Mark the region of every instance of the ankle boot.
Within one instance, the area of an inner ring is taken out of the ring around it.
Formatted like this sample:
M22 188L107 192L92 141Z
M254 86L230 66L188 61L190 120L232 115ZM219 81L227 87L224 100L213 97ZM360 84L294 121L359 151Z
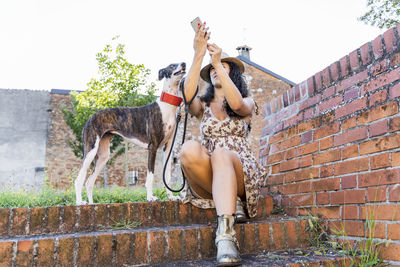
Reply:
M238 197L236 201L236 205L235 220L236 223L243 223L247 221L247 217L245 213L241 199Z
M215 242L217 247L217 266L236 266L240 264L240 260L237 243L235 236L236 233L233 227L234 223L234 216L230 215L222 215L218 217L218 229L217 229Z

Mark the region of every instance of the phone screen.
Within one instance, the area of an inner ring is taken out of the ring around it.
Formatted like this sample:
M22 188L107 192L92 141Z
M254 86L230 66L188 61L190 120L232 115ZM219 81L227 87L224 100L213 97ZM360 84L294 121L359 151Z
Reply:
M197 25L202 23L199 17L196 17L191 23L191 25L195 32L197 32L198 27L199 26Z

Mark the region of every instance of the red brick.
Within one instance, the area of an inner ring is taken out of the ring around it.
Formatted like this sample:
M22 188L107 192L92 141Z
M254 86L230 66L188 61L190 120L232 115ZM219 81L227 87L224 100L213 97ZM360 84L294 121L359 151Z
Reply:
M385 120L381 121L374 123L369 126L369 137L373 137L387 133L388 129L387 122L388 121Z
M112 239L113 239L112 234L103 234L98 236L97 261L97 266L111 266L112 264L112 248L113 244Z
M386 154L381 154L374 156L371 157L371 170L379 169L382 168L386 167L390 167L390 157L389 159L390 154L388 153L384 153Z
M290 183L292 182L306 180L319 177L319 168L306 168L308 169L304 169L295 171L288 172L285 177L285 183Z
M326 179L315 181L312 182L312 192L325 191L331 191L340 189L340 178L328 178L330 179Z
M314 165L319 165L325 163L337 161L341 159L341 153L340 149L334 149L336 150L331 150L314 155Z
M299 193L310 192L311 187L310 185L310 181L306 181L306 182L295 183L291 184L286 184L279 187L282 194L294 194Z
M329 67L325 68L322 72L323 83L322 83L324 87L328 86L331 82L329 71Z
M331 124L320 128L316 130L314 130L314 140L317 140L323 138L327 136L330 136L334 134L339 132L340 128L340 126L339 122L336 122Z
M312 164L312 155L307 155L309 156L305 156L301 158L300 165L301 168L310 167Z
M389 60L387 59L385 59L381 61L376 63L369 68L370 75L371 77L376 76L388 70L389 64Z
M357 126L357 120L356 116L352 116L354 117L351 117L342 121L342 131L344 131L348 129L353 128L356 126Z
M377 187L367 188L367 202L381 202L386 201L386 191L387 187L385 186L381 186L383 187Z
M395 244L391 243L393 244L388 244L388 246L382 246L381 249L381 254L380 254L382 258L383 259L395 261L400 261L400 246L399 244Z
M355 175L349 175L347 176L343 176L341 179L341 189L346 189L355 188L357 185L357 176Z
M316 91L318 91L322 89L322 71L317 73L314 76L315 81L315 85Z
M362 237L365 235L365 231L364 223L361 221L349 221L345 220L347 221L332 221L328 223L329 227L338 231L345 230L347 235L350 236L355 236Z
M321 96L323 95L319 94L316 94L316 95L307 99L301 104L299 109L302 110L306 108L309 108L313 106L321 101Z
M330 65L330 71L332 79L333 82L337 81L339 77L339 62L335 62Z
M389 224L387 225L388 229L388 236L387 238L391 240L400 240L400 224L396 223L398 224Z
M358 182L359 187L367 187L381 185L393 184L400 183L400 169L393 169L387 170L389 169L386 170L376 171L368 173L363 174L359 174L359 184Z
M137 264L137 265L141 264L145 264L149 263L148 258L149 251L148 250L148 239L147 232L137 232L133 234L134 240L134 247L132 252L133 264Z
M358 123L360 125L386 117L393 115L398 113L399 109L398 103L396 102L392 102L385 104L366 111L359 115Z
M42 207L32 207L30 210L30 214L29 233L32 234L37 234L42 232L42 226L44 215L45 209Z
M400 205L390 204L388 205L382 205L364 206L360 207L360 219L366 220L364 219L368 218L371 218L371 216L376 220L398 221L400 220Z
M375 90L400 79L400 69L395 69L387 73L381 75L372 80L365 84L361 86L361 95L363 95L367 93Z
M125 264L129 264L130 262L130 243L131 237L129 233L124 233L120 234L116 234L116 262L118 266L121 266Z
M275 249L276 250L280 250L285 248L285 242L283 230L283 223L279 222L273 222L272 225L272 231L273 245Z
M317 151L318 151L319 147L319 143L318 142L315 142L301 146L296 149L297 152L295 156L301 156L313 153Z
M328 207L313 207L311 210L312 214L314 214L323 218L328 219L340 219L340 206L330 206Z
M317 201L317 205L326 205L330 203L329 197L329 193L327 192L320 192L316 194Z
M200 233L200 251L201 257L205 258L209 258L214 256L216 251L215 244L213 241L213 235L215 236L212 229L208 227L202 227L199 229Z
M371 58L370 54L369 45L371 43L367 43L360 47L360 51L361 57L362 65L366 65L370 63L371 62Z
M151 224L153 226L158 226L163 225L164 221L162 217L162 213L160 212L161 208L161 202L159 201L152 201L151 204L150 208Z
M334 175L333 164L329 165L327 165L321 166L320 171L320 176L321 178L326 177L332 176Z
M168 230L168 257L170 261L177 261L181 259L182 259L182 230L180 229L176 229L172 230Z
M367 98L364 97L364 98L353 101L343 106L336 109L335 112L335 119L342 118L340 117L346 116L355 112L363 109L367 107L366 101L367 103Z
M47 207L47 216L46 231L50 233L55 233L59 231L60 229L60 211L61 207L51 206L53 207Z
M358 56L357 50L352 51L349 55L350 67L353 72L357 71L360 67Z
M342 208L342 214L343 219L347 220L351 220L358 219L358 206L348 205L343 205Z
M94 262L94 236L82 236L78 238L79 243L78 256L78 261L77 259L78 266L92 266Z
M389 201L393 202L400 201L400 185L398 184L396 184L396 185L389 187Z
M160 263L164 261L165 261L165 249L167 244L166 243L165 232L161 231L151 231L153 232L149 232L150 244L150 248L149 252L150 256L150 263Z
M365 139L366 139L368 135L366 127L361 127L359 128L353 129L341 134L334 136L334 146L338 146L360 140Z
M37 266L53 266L54 258L54 239L39 239L38 242L38 251L37 262Z
M269 156L268 157L267 163L270 164L271 164L282 161L285 157L284 158L285 153L288 153L286 152L279 152L274 154L273 154Z
M383 47L381 37L381 35L380 35L372 41L372 46L374 58L377 59L383 56Z
M18 241L17 247L17 251L16 266L33 266L33 240L20 240L22 241Z
M12 260L13 242L11 241L2 241L4 242L0 242L0 263L2 263L2 266L6 267L7 266L12 266Z
M279 164L279 171L281 172L296 169L300 167L300 160L298 158L290 160L286 161L285 161Z
M388 30L383 34L386 51L386 53L389 53L393 51L396 47L396 39L394 33L394 28L392 28Z
M65 232L69 232L73 231L75 227L76 211L76 206L64 206L64 210L63 223L62 228L63 228Z
M344 90L363 81L365 81L368 77L368 70L365 70L357 74L353 75L338 83L336 92L339 92Z
M315 204L314 201L314 194L302 194L300 195L296 195L291 197L291 199L292 203L296 206L307 206Z
M197 259L198 257L198 233L197 229L185 229L184 232L184 237L185 257L186 260L190 260Z
M294 221L286 221L285 224L285 230L287 237L287 248L292 249L297 248L299 244L298 245L297 239L296 222ZM253 242L254 244L254 241Z
M400 152L392 152L391 155L391 165L392 167L399 166L400 166Z
M349 73L348 63L347 60L347 56L344 57L339 60L339 61L341 72L341 77L344 77L348 75Z
M333 148L333 143L334 139L333 137L330 137L320 140L320 151L331 148L332 146Z
M387 98L387 92L386 90L382 90L372 94L369 98L369 106L373 106L377 104L379 104L385 102Z
M266 250L270 249L272 242L271 238L270 237L270 233L269 228L270 224L265 222L261 222L258 224L259 234L259 242L260 240L259 248L262 250Z
M352 86L354 87L351 87L347 90L346 90L344 94L343 99L344 102L349 102L347 101L351 100L355 99L359 97L360 89L360 88L356 86Z
M79 224L78 222L79 227L79 231L87 231L92 229L93 225L91 221L92 205L82 205L80 206L79 207L80 214L79 217Z
M0 236L7 236L8 234L9 223L10 209L3 208L1 209L0 210Z
M360 144L360 155L370 154L373 153L383 151L400 147L400 134L395 135L387 136L386 136L361 143Z
M400 131L400 116L396 116L398 117L393 118L392 117L389 121L389 132L391 132Z
M351 146L344 147L341 149L342 153L342 160L355 157L359 156L358 144L353 144L355 145L349 145Z
M366 231L366 235L367 237L378 238L382 238L382 239L386 238L386 234L385 225L386 225L385 223L375 222L374 226L370 231L370 228L367 228Z
M365 190L351 190L349 191L343 191L331 192L331 204L358 204L365 203Z
M60 238L59 241L59 248L57 257L57 261L58 265L63 266L73 266L74 243L74 238Z
M389 89L390 100L391 99L392 99L400 96L400 84L398 84L394 86Z
M244 229L244 244L243 248L245 253L254 253L254 252L257 248L256 249L255 239L256 241L255 228L255 224L245 224L243 225Z
M13 224L12 229L12 233L15 235L24 235L26 234L27 214L27 208L15 208L14 211Z
M189 213L190 206L188 204L184 204L180 203L178 205L179 209L178 210L178 214L179 222L185 224L190 222Z
M297 136L293 137L282 142L280 148L282 150L289 149L287 148L293 147L299 145L301 141L301 137L300 136Z

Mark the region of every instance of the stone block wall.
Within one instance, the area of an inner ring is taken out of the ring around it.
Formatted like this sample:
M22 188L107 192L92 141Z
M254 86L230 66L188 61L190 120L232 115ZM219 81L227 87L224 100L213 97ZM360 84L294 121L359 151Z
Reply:
M348 240L361 240L368 235L366 221L372 214L375 221L374 235L377 241L389 242L388 247L382 247L382 258L394 264L400 264L400 165L400 115L399 111L400 95L400 24L340 59L308 79L292 88L264 105L263 110L265 126L262 130L260 160L269 170L270 176L266 179L266 184L290 215L313 214L323 216L331 229L346 230Z

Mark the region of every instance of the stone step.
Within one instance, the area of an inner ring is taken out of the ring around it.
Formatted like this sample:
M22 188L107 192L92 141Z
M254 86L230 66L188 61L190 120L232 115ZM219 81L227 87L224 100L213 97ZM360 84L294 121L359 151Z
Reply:
M216 216L215 209L200 209L195 207L190 204L184 204L179 201L169 201L161 202L157 201L155 202L131 203L99 204L75 206L61 206L43 207L0 209L0 236L5 237L11 237L35 235L45 235L95 231L112 226L124 224L139 224L139 227L179 225L186 225L196 223L204 224L216 222ZM273 199L269 196L262 196L259 200L257 219L261 219L266 218L270 215L273 208Z
M0 262L5 266L60 266L118 266L144 264L154 264L193 260L201 260L215 257L216 249L214 244L216 224L192 224L178 226L146 227L135 229L99 231L68 234L59 234L44 236L35 236L0 238ZM259 253L265 251L275 251L287 249L303 248L308 246L305 218L283 218L278 217L253 221L248 223L235 225L241 254Z
M267 266L282 267L302 267L300 266L316 267L349 266L350 260L341 253L334 251L325 252L314 249L309 248L305 249L301 249L280 251L275 252L266 251L256 254L249 254L241 255L241 267L263 267ZM216 257L202 260L165 263L150 265L155 267L216 267ZM150 266L148 265L142 265L145 266Z

